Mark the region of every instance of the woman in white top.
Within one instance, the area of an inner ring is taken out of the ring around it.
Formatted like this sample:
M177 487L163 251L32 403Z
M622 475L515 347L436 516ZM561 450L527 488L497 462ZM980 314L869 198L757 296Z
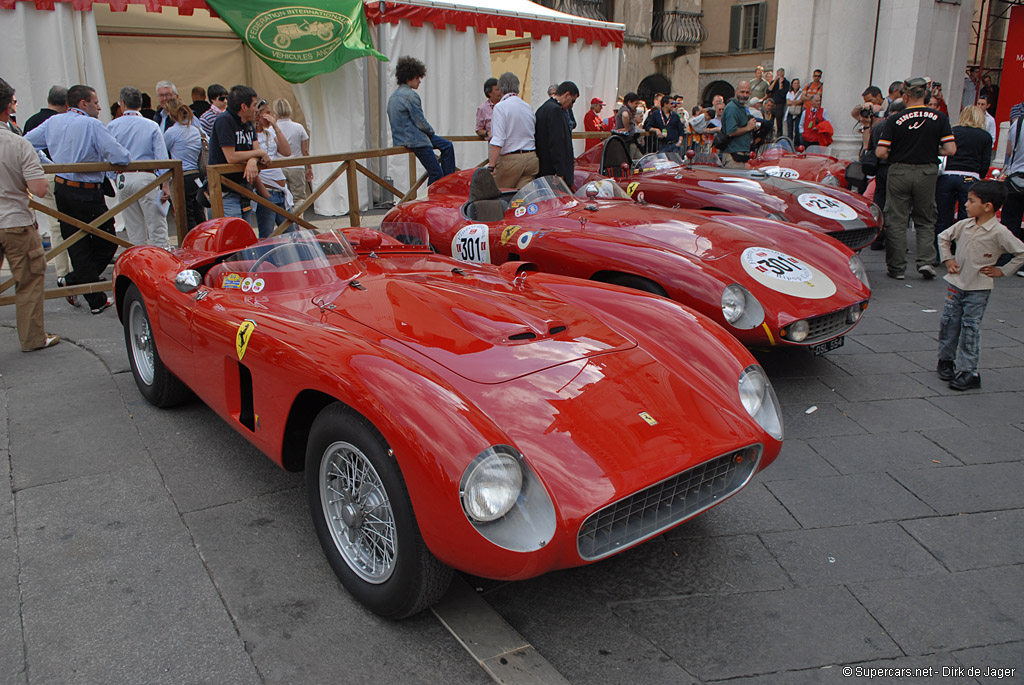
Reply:
M302 125L291 120L292 106L288 100L280 98L273 102L273 108L277 118L278 129L288 141L291 151L289 157L304 156L309 156L309 135ZM313 178L313 173L310 164L304 167L290 167L283 169L286 177L289 189L296 201L308 196Z
M171 159L181 159L183 165L186 224L189 230L206 219L203 207L197 200L197 194L204 185L198 167L198 161L202 148L203 134L195 122L193 112L189 106L175 99L167 101L166 108L175 124L162 133Z
M787 111L786 117L787 133L788 137L793 141L794 147L801 145L799 131L799 120L803 112L802 96L803 94L799 78L794 78L791 82L791 89L786 93Z
M276 116L267 105L266 101L260 101L259 112L256 119L257 136L261 149L265 150L272 161L290 156L291 150L288 140L279 129ZM292 205L292 199L283 170L278 168L260 170L256 184L256 189L262 196L283 209L289 209ZM270 237L277 225L285 221L283 216L257 203L256 216L259 238Z

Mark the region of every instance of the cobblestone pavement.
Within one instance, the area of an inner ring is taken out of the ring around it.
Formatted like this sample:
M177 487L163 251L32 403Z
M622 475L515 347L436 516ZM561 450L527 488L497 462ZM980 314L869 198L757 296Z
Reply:
M627 553L590 566L509 585L469 578L470 584L572 683L834 683L866 680L867 669L932 668L933 674L899 682L1024 682L1024 278L1003 278L988 306L982 338L982 389L961 394L948 389L934 374L936 337L944 289L942 281L886 280L880 253L865 252L875 290L867 315L843 347L819 359L804 354L760 353L785 409L786 441L781 458L738 495L693 521ZM380 621L354 604L334 580L309 524L301 475L280 472L200 403L162 412L146 405L134 386L115 313L92 316L59 300L46 303L47 327L67 340L52 350L23 355L17 349L13 307L0 308L0 466L11 487L0 498L0 683L489 682L485 674L428 612L399 624ZM1016 669L1000 680L997 669Z

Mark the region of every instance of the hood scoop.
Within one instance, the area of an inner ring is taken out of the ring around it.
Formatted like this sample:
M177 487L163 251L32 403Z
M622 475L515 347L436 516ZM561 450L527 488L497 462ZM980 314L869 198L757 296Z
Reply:
M365 325L444 366L452 372L479 383L499 383L547 368L608 352L635 347L635 342L623 336L584 310L563 301L541 289L513 287L508 281L488 275L470 279L464 276L434 273L430 276L415 274L363 279L364 291L346 290L339 294L330 316L345 316Z

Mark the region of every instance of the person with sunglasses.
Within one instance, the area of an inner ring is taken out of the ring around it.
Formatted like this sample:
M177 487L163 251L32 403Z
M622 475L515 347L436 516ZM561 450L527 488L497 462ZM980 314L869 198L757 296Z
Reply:
M211 107L199 117L199 125L208 139L212 136L214 124L217 117L227 109L228 90L220 84L212 84L207 88L207 92Z

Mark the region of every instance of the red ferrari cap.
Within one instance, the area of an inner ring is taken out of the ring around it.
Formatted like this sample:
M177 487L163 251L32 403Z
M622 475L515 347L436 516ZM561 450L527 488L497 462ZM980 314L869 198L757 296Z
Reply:
M594 97L596 98L592 98L590 105L596 104L600 104L603 105L605 104L600 98Z

